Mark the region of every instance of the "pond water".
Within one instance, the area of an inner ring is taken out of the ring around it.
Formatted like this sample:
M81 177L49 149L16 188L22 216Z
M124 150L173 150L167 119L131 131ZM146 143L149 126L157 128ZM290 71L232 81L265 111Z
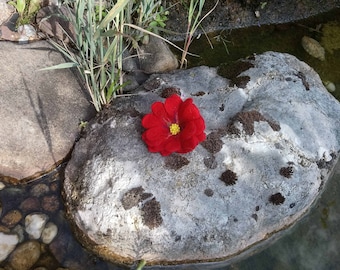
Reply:
M302 22L271 26L258 26L240 30L225 31L208 35L215 49L210 49L209 44L203 35L192 44L190 51L201 56L200 58L189 57L189 67L200 65L215 66L249 56L254 53L259 53L270 50L290 53L309 64L319 73L322 80L334 83L336 89L332 94L340 101L340 52L340 43L329 45L330 40L325 39L325 25L330 28L328 35L338 42L340 37L333 35L332 29L340 29L340 9ZM298 269L315 269L322 270L339 269L340 261L339 253L340 247L340 180L340 161L333 176L329 181L322 195L308 214L298 224L286 231L282 237L273 243L262 248L262 250L244 259L231 264L222 262L202 265L187 265L176 267L170 267L165 269L215 269L236 270L259 269L263 270ZM110 270L127 269L104 261L83 249L76 240L65 217L61 193L61 186L65 164L61 164L58 169L36 181L23 186L6 186L0 190L0 210L4 213L16 209L24 215L38 212L48 216L49 220L58 226L58 233L52 244L40 244L41 253L40 258L30 269L73 269ZM326 61L321 61L309 55L301 46L301 39L304 35L314 38L332 50L326 50ZM3 269L10 269L11 257L0 264ZM19 221L15 228L24 227L24 221ZM7 231L1 219L0 231ZM26 233L22 233L23 242L29 239ZM14 226L9 222L10 228ZM157 266L151 269L159 269Z

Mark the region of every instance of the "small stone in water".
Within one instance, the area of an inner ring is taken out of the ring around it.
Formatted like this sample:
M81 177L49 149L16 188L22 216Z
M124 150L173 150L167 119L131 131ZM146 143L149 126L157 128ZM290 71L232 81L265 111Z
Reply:
M50 195L48 196L44 196L42 200L42 208L45 210L49 212L54 212L59 209L59 201L57 196L55 195Z
M9 264L10 268L8 269L23 270L28 270L37 262L39 258L41 253L40 248L40 244L36 241L28 241L20 245L14 250L9 258Z
M5 184L2 182L0 182L0 190L4 189L5 188Z
M334 92L336 89L336 87L334 83L329 81L324 81L326 82L323 82L326 88L329 92Z
M32 189L30 191L31 195L37 197L38 197L49 192L49 188L48 185L40 183L41 184L38 184L32 187Z
M326 60L325 59L325 51L323 47L321 46L319 42L312 38L305 36L304 36L301 41L301 44L305 51L312 56L322 61Z
M42 237L41 235L42 241L42 242L46 244L50 244L53 240L57 234L58 230L57 226L53 223L52 222L48 222L45 227L43 231L42 232Z
M30 214L26 216L25 221L25 229L29 236L33 239L39 239L41 235L45 225L48 219L48 217L47 215L38 213L39 214Z
M4 261L11 252L13 251L17 244L19 240L17 235L15 234L6 234L2 232L0 232L0 262Z
M22 218L22 215L20 211L16 210L12 210L6 214L1 220L4 225L10 228L14 227Z

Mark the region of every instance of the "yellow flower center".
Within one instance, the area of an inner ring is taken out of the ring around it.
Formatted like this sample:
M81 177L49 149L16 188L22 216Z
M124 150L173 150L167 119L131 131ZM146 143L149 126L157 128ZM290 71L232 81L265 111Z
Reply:
M180 131L180 126L176 123L172 123L174 124L171 124L169 128L171 135L177 135Z

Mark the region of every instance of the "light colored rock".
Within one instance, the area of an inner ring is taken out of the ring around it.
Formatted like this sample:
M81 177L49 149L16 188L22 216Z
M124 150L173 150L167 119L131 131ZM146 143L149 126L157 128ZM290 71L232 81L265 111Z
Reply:
M64 186L67 210L81 236L80 240L90 249L109 260L130 264L144 258L149 264L168 263L172 264L232 259L247 253L251 248L277 238L279 232L289 228L307 212L322 190L338 158L340 150L340 103L328 93L315 71L306 64L287 54L269 52L235 64L231 81L217 75L215 68L201 67L154 76L143 86L149 91L133 97L116 100L110 109L88 125L87 136L78 141L66 170ZM141 117L150 111L151 103L165 99L159 97L172 91L179 91L183 99L192 97L206 122L207 139L191 153L166 157L149 152L141 139ZM224 69L220 68L219 73L225 73ZM243 85L239 88L231 85Z
M50 244L53 240L57 234L58 232L58 230L57 226L53 223L52 222L48 222L42 232L41 239L42 237L42 242L46 244Z
M15 248L18 243L19 240L17 235L15 234L6 234L2 232L0 232L0 262L4 261L7 257Z
M9 259L9 264L11 268L8 269L19 270L29 270L38 260L41 254L39 242L35 241L28 241L19 245L13 252L10 256Z
M312 38L305 36L304 36L301 41L302 46L307 53L316 58L322 61L326 60L325 59L325 50L321 45L319 42Z
M0 157L0 174L17 179L24 179L51 169L57 163L64 159L72 147L79 131L79 121L88 119L92 105L85 99L85 93L70 69L47 71L40 71L40 69L64 62L64 58L46 42L42 41L23 45L2 41L0 45L0 74L9 74L0 78L0 110L2 130L0 134L0 146L1 150Z
M25 230L31 239L39 239L41 235L45 225L48 219L48 216L44 214L40 213L36 213L34 214L30 214L25 217Z
M2 182L0 182L0 190L2 190L6 187L4 183Z

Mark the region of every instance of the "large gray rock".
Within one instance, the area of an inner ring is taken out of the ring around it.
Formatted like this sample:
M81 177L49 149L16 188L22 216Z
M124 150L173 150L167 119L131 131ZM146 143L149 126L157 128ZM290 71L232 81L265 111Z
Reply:
M72 71L67 69L48 71L40 71L40 69L65 62L63 57L46 42L39 42L22 45L1 41L0 46L0 111L1 119L0 146L0 175L19 180L25 180L49 170L65 158L70 151L79 133L79 120L87 120L92 109L91 105Z
M322 190L338 158L340 147L340 104L325 89L318 75L309 66L288 54L269 52L238 63L231 67L221 67L218 72L229 76L229 80L218 75L215 68L201 67L155 76L144 84L144 91L139 95L115 100L113 106L89 125L86 136L78 142L66 170L64 186L67 211L82 242L90 249L111 261L130 264L143 258L149 264L172 264L232 259L261 243L274 238L278 233L290 227L307 212ZM148 151L141 138L142 130L141 119L144 114L149 113L151 104L172 92L179 92L183 99L192 97L206 122L207 139L193 151L183 155L175 154L165 157Z

